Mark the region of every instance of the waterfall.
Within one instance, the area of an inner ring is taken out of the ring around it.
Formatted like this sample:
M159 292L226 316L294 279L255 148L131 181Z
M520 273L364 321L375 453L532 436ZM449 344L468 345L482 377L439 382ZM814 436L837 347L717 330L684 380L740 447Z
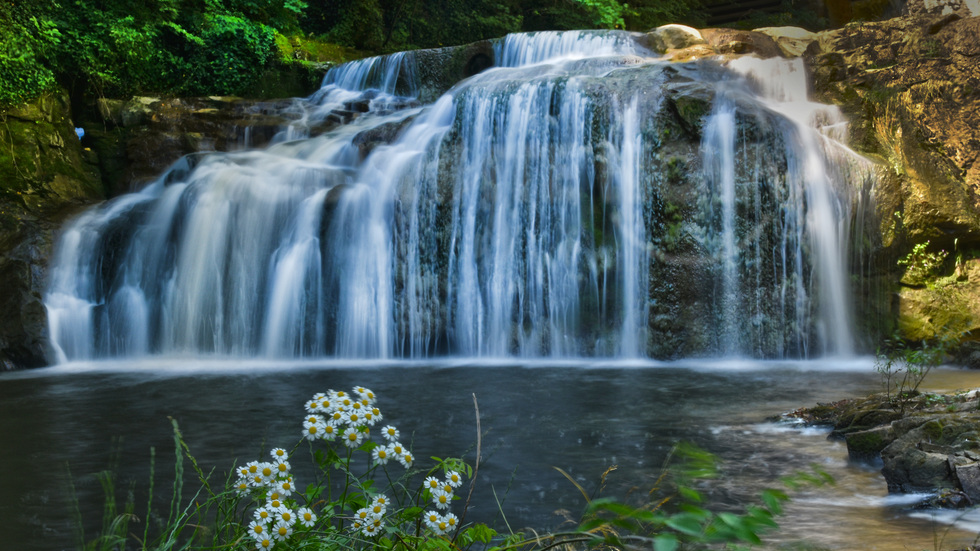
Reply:
M267 149L187 157L142 191L98 205L67 225L59 241L45 298L56 361L158 354L205 354L278 357L421 358L442 355L474 357L674 357L688 355L791 357L853 353L845 261L852 174L861 164L841 143L843 121L833 109L808 102L802 68L790 61L744 58L723 64L707 60L678 69L637 45L629 32L583 32L513 34L495 44L496 66L461 82L430 105L420 105L414 55L395 53L332 68L319 91L286 107L294 120ZM703 106L704 116L683 118L681 104Z

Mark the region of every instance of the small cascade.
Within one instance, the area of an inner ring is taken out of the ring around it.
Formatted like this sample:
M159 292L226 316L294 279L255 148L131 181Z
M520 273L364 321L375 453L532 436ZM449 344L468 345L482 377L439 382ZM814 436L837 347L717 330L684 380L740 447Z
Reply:
M71 223L61 236L45 300L58 361L154 354L196 354L269 357L420 358L444 355L472 357L671 357L699 355L778 357L852 352L844 259L850 201L849 181L863 168L839 142L841 121L832 109L807 102L802 71L786 60L716 62L705 60L680 70L643 49L625 32L549 32L508 36L496 45L496 67L464 80L429 106L417 104L414 56L405 53L368 59L331 69L318 93L293 105L295 122L268 149L186 158L144 190L95 207ZM701 117L682 119L680 100L704 110ZM775 77L791 84L766 87Z
M500 67L518 67L562 59L578 59L614 56L632 55L641 52L649 54L645 49L636 44L631 33L623 31L539 31L541 32L510 34L495 45L496 65Z

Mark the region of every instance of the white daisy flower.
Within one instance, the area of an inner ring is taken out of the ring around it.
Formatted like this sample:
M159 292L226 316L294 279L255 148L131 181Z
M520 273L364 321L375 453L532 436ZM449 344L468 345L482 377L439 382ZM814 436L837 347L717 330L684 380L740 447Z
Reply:
M282 501L283 497L281 493L277 489L273 489L271 493L267 496L267 500L272 501Z
M374 407L370 409L370 424L373 425L383 419L382 415L379 408Z
M427 511L424 517L424 521L426 525L435 530L438 524L438 523L442 518L438 512L434 511Z
M312 397L313 400L316 400L321 401L327 398L327 393L319 392Z
M376 524L370 523L364 525L362 529L362 534L367 537L372 537L376 536L379 532L379 528Z
M273 463L261 463L260 473L266 482L267 483L273 482L277 475L278 471Z
M391 455L396 457L396 458L404 454L407 450L398 442L393 442L388 446L388 450Z
M266 535L268 532L267 524L265 522L261 522L257 520L253 520L249 525L248 533L252 536L256 538L260 536Z
M448 513L442 518L447 524L450 530L455 529L459 521L457 516L452 513Z
M281 513L285 508L283 502L278 497L273 499L269 499L266 504L266 508L271 512L275 514Z
M286 539L292 534L293 530L292 525L286 523L280 520L271 530L273 538L279 541L282 541Z
M364 405L361 401L352 401L348 410L353 412L362 413L368 409Z
M324 425L321 431L320 438L325 440L332 441L336 438L338 430L336 426L330 423Z
M462 483L462 478L460 473L456 471L451 471L446 474L446 482L454 488L458 488Z
M251 486L256 487L261 487L265 485L266 479L260 472L250 476L249 482Z
M319 411L321 407L320 401L316 399L313 399L306 402L304 406L306 410L310 413L315 413Z
M372 519L372 515L371 510L365 507L357 510L354 519L362 523L368 522Z
M346 422L345 419L344 411L338 409L333 412L328 419L328 423L337 424L342 424Z
M383 465L387 464L390 457L390 454L385 446L376 446L372 451L372 457L375 464Z
M275 476L281 477L284 476L288 476L291 466L289 462L283 459L280 459L271 464L273 469Z
M279 493L286 497L290 496L294 490L294 486L291 480L286 480L280 481L276 489Z
M400 432L395 426L391 425L386 425L382 430L382 436L390 442L396 442L400 436Z
M275 448L270 451L270 454L274 462L281 460L288 460L289 456L287 451L283 448Z
M302 508L297 512L298 522L308 528L313 526L317 518L313 511L309 508Z
M372 505L381 505L382 507L386 507L388 503L388 500L385 494L381 494L373 498Z
M284 508L280 510L278 517L280 522L286 523L291 526L296 522L297 516L294 512L289 509L284 507Z
M404 454L398 457L399 462L406 468L410 468L414 462L414 456L409 452L405 452Z
M432 500L435 506L440 509L448 509L451 503L453 497L453 493L448 493L441 489L431 490Z
M256 548L260 550L271 550L274 546L274 540L270 534L266 534L256 538Z
M431 491L438 489L441 485L440 481L436 477L430 476L424 480L423 484L423 488L427 489Z
M256 461L252 461L246 464L249 474L255 474L259 472L260 466L260 462Z
M237 482L235 486L235 490L241 495L247 495L250 491L250 485L248 479L242 479Z
M366 420L362 413L357 412L353 411L354 410L345 413L345 422L350 425L354 427L362 426L366 424Z
M304 420L304 426L307 424L322 424L327 421L321 415L315 414L308 414Z
M386 510L385 506L383 504L373 503L369 508L372 514L376 516L376 518L380 518L385 514Z
M253 515L256 520L260 522L268 524L273 518L273 514L267 509L265 507L256 509Z
M304 423L304 427L302 433L305 438L309 440L313 440L322 437L324 430L325 425Z
M251 473L248 465L242 465L244 466L238 467L237 472L239 477L247 480L250 476Z
M363 434L355 428L352 427L345 430L343 434L343 440L346 446L350 448L354 448L358 447L361 443L363 439Z

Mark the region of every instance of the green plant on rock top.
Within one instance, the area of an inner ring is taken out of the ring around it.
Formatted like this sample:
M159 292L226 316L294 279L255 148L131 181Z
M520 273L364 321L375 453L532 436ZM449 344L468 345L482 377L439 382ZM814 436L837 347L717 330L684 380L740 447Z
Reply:
M890 351L886 353L879 349L875 359L875 369L881 375L886 394L886 399L890 402L896 401L903 411L911 398L918 394L918 388L932 369L940 365L949 353L960 341L960 336L948 330L943 330L935 340L923 341L917 346L913 346L903 340L897 335L888 340Z

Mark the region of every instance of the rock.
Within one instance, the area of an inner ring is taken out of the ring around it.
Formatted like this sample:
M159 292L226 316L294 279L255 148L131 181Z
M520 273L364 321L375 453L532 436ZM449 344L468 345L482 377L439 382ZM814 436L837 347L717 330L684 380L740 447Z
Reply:
M869 193L875 197L875 211L866 216L868 249L862 253L870 260L862 277L879 285L879 290L859 294L869 299L860 307L868 313L868 327L886 320L877 331L886 336L899 327L907 339L933 336L951 318L954 326L969 330L974 326L964 316L972 316L978 299L959 266L955 281L945 282L954 269L952 261L928 280L915 283L920 290L899 288L904 269L896 263L910 253L915 245L930 241L930 249L963 253L980 247L980 141L980 74L975 70L980 50L980 18L932 17L905 17L870 23L857 23L820 34L804 55L813 77L813 89L818 100L838 104L852 120L849 142L860 152L880 162L885 175ZM937 314L937 307L928 302L950 297L949 315ZM925 288L940 288L939 294Z
M705 43L704 39L698 30L684 25L674 24L668 24L656 28L648 32L644 37L639 40L641 44L658 53L665 53L669 50L674 49L681 49Z
M980 16L980 3L976 0L906 0L906 13L914 17L931 16L947 16L952 15L963 18Z
M905 427L915 425L884 448L881 453L883 465L882 471L890 492L906 493L935 491L939 489L959 489L959 481L956 475L955 453L967 450L977 450L977 419L972 416L957 416L945 415L931 418L914 417L892 424L897 434Z
M817 34L798 27L786 26L782 27L767 27L755 29L754 32L769 36L774 41L785 57L798 57L802 56L811 43L815 42L818 38Z
M47 318L41 298L45 283L45 271L55 229L81 206L102 199L103 193L98 172L88 161L74 128L67 93L60 91L45 95L33 102L8 110L6 124L0 126L0 140L4 145L0 150L0 290L0 309L4 314L0 322L0 369L43 366L47 363Z
M419 85L418 98L423 104L434 101L461 80L477 74L493 66L495 61L493 41L485 40L465 45L434 49L417 50L412 53L417 64Z
M966 465L959 465L955 466L955 474L960 486L968 498L974 503L980 503L980 464L974 463Z
M845 435L845 440L850 460L865 463L874 463L880 460L882 450L894 440L895 436L894 430L888 424L869 429L850 432Z
M733 29L711 28L701 30L700 33L708 45L714 48L721 54L736 54L741 55L754 54L762 58L780 57L783 53L777 43L770 36L760 32Z

